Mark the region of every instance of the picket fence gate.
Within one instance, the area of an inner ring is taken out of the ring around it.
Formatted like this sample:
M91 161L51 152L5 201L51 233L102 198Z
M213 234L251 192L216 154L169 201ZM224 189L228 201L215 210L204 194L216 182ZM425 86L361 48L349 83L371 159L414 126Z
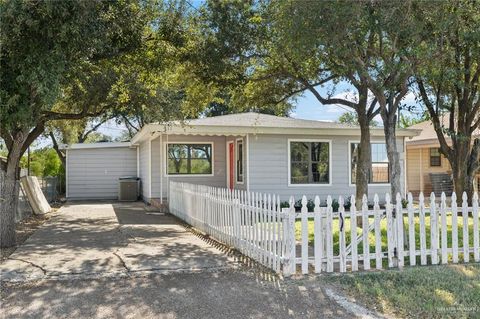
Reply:
M307 198L303 195L300 207L295 207L295 198L291 197L287 205L281 205L279 196L186 183L170 182L169 205L170 212L199 230L236 249L267 267L288 276L298 273L343 272L430 264L467 262L480 262L479 223L479 198L476 192L469 207L466 193L462 195L462 203L458 207L455 192L448 201L444 193L438 201L433 192L428 200L421 194L415 204L412 195L408 194L406 208L403 208L401 195L397 194L394 204L388 193L381 207L378 194L374 196L373 209L369 208L367 196L363 197L361 209L357 211L354 196L346 200L340 196L336 202L329 195L322 204L318 195L314 200L313 211L309 211Z

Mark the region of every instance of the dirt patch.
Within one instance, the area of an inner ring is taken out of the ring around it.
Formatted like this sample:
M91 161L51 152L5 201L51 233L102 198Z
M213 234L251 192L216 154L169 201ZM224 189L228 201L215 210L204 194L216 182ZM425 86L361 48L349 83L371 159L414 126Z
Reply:
M60 205L57 207L52 207L52 212L44 215L33 215L28 217L21 221L16 224L16 245L12 247L5 248L1 248L0 253L0 262L2 262L8 258L17 248L19 246L25 242L37 229L53 216L55 212L59 209Z

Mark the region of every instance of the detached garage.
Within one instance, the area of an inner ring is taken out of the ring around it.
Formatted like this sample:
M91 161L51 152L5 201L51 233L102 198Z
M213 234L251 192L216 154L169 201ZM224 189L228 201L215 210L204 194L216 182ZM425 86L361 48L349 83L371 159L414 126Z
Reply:
M67 199L75 200L88 199L117 199L119 178L125 176L137 176L137 152L136 148L132 148L130 143L106 143L76 144L66 147L66 195Z

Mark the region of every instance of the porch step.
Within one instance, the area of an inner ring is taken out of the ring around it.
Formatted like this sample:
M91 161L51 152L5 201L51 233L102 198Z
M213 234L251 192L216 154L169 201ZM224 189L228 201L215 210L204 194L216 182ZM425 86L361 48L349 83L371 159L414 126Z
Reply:
M160 198L151 198L150 200L150 204L155 207L159 209L160 212L165 213L169 213L168 202L166 199L163 199L163 203Z

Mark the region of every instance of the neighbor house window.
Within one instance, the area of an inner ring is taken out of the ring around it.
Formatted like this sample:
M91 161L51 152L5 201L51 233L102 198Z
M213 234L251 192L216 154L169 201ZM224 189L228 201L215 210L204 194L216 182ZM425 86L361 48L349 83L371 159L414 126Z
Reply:
M441 165L441 156L440 152L438 148L430 148L430 166L433 167L440 167Z
M243 141L241 140L237 140L236 164L237 182L243 182Z
M290 144L290 184L330 184L330 146L329 142L291 141Z
M168 175L208 175L212 174L212 144L182 144L167 144L167 169Z
M371 143L371 150L372 164L370 169L369 178L369 184L381 184L390 182L389 175L389 165L386 147L386 143ZM355 185L356 177L356 171L358 160L359 143L351 143L351 183Z

